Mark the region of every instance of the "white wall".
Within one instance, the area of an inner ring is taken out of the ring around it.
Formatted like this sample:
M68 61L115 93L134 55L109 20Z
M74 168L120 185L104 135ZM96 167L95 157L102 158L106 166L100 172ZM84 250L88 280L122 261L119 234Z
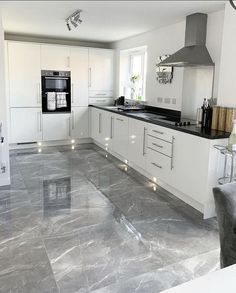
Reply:
M235 75L236 69L236 10L233 9L230 4L227 4L225 10L225 17L223 33L222 50L220 70L219 89L218 91L219 95L218 104L221 105L233 107L236 107L236 73Z
M146 99L149 104L157 106L164 107L166 104L157 104L157 97L177 98L177 104L175 105L168 104L165 108L174 108L181 109L182 86L183 76L183 68L178 68L174 69L174 78L172 84L167 85L159 84L156 80L156 65L159 55L169 54L173 53L182 47L183 47L184 43L185 21L179 23L156 30L120 41L114 43L112 47L116 50L117 65L119 62L120 50L122 50L139 47L147 46L147 66L146 95ZM116 80L116 95L119 96L119 71L118 69Z
M9 161L9 157L8 136L8 130L7 103L5 87L5 72L4 67L5 69L4 42L4 33L1 20L1 10L0 13L0 122L2 122L3 126L3 135L5 138L5 140L2 151L2 160L6 165L6 173L2 174L0 169L0 186L10 184L10 178Z
M212 80L212 69L201 68L193 69L174 68L174 76L172 84L165 85L159 84L156 80L155 66L157 61L158 56L166 54L171 54L175 52L179 49L184 46L185 32L185 21L183 21L178 23L152 31L114 43L112 46L116 51L117 64L119 64L119 60L120 50L123 50L147 45L147 71L146 94L146 98L149 104L160 107L181 110L182 108L182 98L188 99L188 107L192 113L196 111L196 106L203 101L203 98L211 96ZM217 97L219 73L219 67L221 55L221 50L222 36L224 17L224 10L208 14L207 39L206 44L212 58L216 65L214 96ZM177 102L176 105L157 102L157 97L168 98L176 98ZM116 83L116 94L119 95L119 70L117 70ZM184 104L186 105L186 100L183 100Z

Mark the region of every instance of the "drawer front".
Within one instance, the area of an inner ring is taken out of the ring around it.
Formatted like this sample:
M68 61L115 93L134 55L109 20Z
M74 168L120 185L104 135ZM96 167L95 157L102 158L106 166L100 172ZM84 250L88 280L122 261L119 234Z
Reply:
M111 91L89 91L89 97L92 98L105 98L103 97L109 98L113 98L113 92Z
M161 139L159 139L155 137L148 135L147 138L147 147L152 149L156 151L166 155L170 157L172 156L172 143L165 141Z
M171 180L171 175L172 171L171 170L171 158L168 157L164 155L150 149L147 149L147 157L146 165L147 171L151 176L156 177L157 181L159 179L165 181L165 182L170 184Z
M165 127L164 127L157 125L149 124L148 127L148 134L157 138L170 142L172 142L172 134L171 130Z
M108 105L113 105L114 103L114 102L113 98L105 98L107 97L103 98L101 97L99 98L89 98L89 105L105 105L103 106L107 105L110 106Z

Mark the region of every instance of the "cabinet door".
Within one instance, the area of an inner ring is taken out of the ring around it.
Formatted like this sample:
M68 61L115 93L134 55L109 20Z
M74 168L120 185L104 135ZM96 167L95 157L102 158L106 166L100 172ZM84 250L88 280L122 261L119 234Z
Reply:
M145 156L146 152L147 136L147 124L143 122L130 118L129 121L129 135L128 156L128 160L132 162L136 165L144 169L145 169Z
M113 151L125 158L129 157L128 156L128 133L129 135L128 126L128 118L121 115L114 115L113 134L112 145Z
M100 141L103 146L108 150L112 150L113 128L114 119L113 114L107 111L103 111L99 112L101 113L100 121L101 137Z
M209 163L209 158L210 140L205 139L200 137L184 133L175 131L174 137L173 158L173 175L172 186L191 197L196 201L203 203L206 199L206 189L208 177Z
M34 44L11 42L9 42L8 45L9 85L10 107L40 107L41 101L41 94L40 83L41 79L40 58L40 45Z
M87 106L88 104L88 49L86 48L71 48L70 52L71 78L71 100L72 106Z
M92 138L97 141L99 140L100 133L98 132L100 132L99 125L99 120L100 118L99 113L100 113L99 109L94 108L90 108L90 124L91 130L90 128L91 136Z
M70 138L71 137L71 133L70 127L71 127L70 123L71 119L70 114L63 114L59 113L61 114L43 114L43 139L44 141L57 140L65 140Z
M89 49L89 90L92 91L112 91L113 89L113 51L108 49ZM103 93L100 94L103 95ZM97 95L99 94L98 92Z
M57 70L66 71L70 70L70 51L69 47L52 45L41 45L41 64L42 70Z
M89 124L88 107L74 107L73 106L71 115L72 121L71 120L72 136L74 138L88 138L89 136Z
M10 138L11 143L37 142L42 140L42 113L40 109L38 108L11 108L10 111L10 117L11 123L10 127L11 131L11 140Z

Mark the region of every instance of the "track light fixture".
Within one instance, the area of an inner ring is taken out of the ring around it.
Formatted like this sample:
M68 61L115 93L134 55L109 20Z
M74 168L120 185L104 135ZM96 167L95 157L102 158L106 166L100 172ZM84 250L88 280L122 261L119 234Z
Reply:
M82 21L80 17L80 13L83 11L80 9L76 11L67 18L65 19L66 23L66 25L69 31L71 31L71 25L70 25L71 23L74 27L74 28L78 27L78 25L82 23Z

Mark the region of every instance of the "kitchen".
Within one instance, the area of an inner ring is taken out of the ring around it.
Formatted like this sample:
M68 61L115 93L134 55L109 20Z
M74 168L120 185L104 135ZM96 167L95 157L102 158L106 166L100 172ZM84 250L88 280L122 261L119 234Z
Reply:
M215 206L219 209L212 190L221 183L234 182L233 151L225 147L233 140L232 130L235 111L233 71L233 53L236 12L232 3L221 1L196 1L192 3L173 1L89 1L65 2L2 1L0 5L2 18L1 35L1 70L0 74L1 92L1 170L0 183L1 221L0 244L6 253L1 255L1 272L12 267L12 273L2 279L1 291L44 292L160 292L198 277L207 278L209 273L220 269L219 249L224 250L219 238L222 227L217 224ZM139 27L133 23L142 15L144 7L149 10ZM117 17L119 13L125 14L123 25ZM106 19L107 10L111 16ZM135 6L136 14L131 12Z

